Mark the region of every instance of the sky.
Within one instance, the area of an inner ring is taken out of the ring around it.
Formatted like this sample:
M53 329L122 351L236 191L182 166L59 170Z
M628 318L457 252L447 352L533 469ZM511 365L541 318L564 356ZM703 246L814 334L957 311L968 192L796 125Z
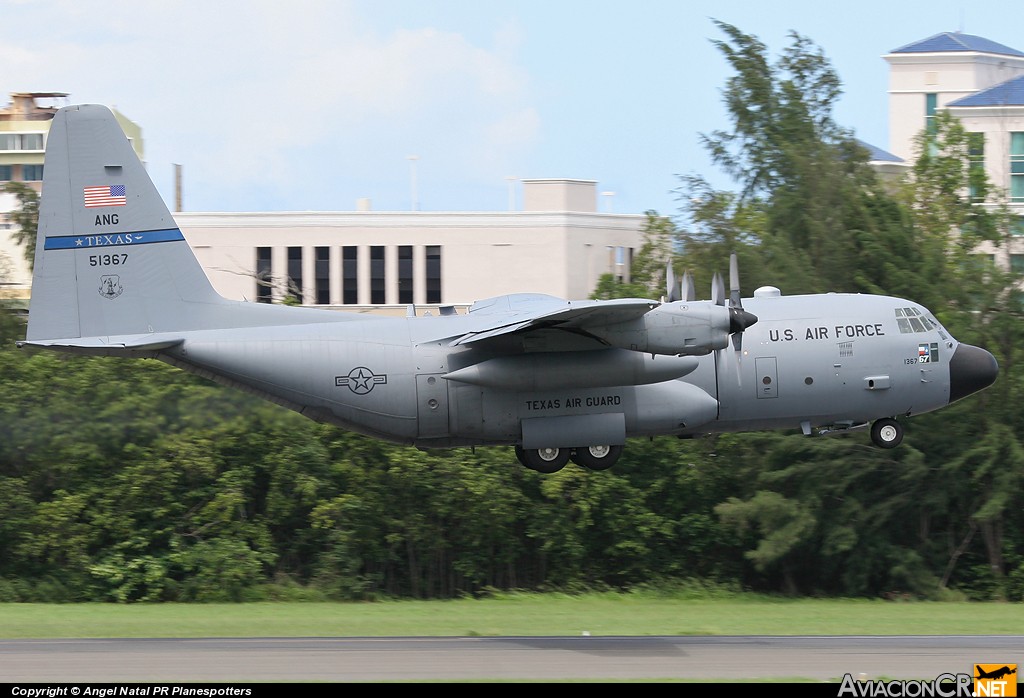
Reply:
M823 50L843 82L843 95L835 107L836 120L866 142L888 149L886 52L939 33L959 30L1024 50L1024 3L1001 0L901 0L825 3L818 0L505 0L136 0L122 4L92 0L0 0L0 99L17 92L69 92L68 103L99 103L114 107L142 127L148 171L167 202L174 200L174 164L182 165L185 211L343 211L356 209L358 199L369 199L374 210L475 211L521 207L521 179L568 178L597 181L599 211L677 215L679 175L700 174L720 189L734 188L701 148L700 134L730 127L720 96L731 71L711 41L724 38L713 21L723 21L759 38L776 58L789 43L791 31L807 37Z

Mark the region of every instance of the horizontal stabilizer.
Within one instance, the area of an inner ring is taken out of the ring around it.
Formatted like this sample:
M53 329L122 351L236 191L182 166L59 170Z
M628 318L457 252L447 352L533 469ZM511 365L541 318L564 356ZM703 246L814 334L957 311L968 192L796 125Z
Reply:
M61 349L75 353L118 354L145 352L158 352L179 345L184 341L184 337L176 337L145 335L130 336L94 337L40 340L30 340L17 342L17 347L37 347L53 349Z

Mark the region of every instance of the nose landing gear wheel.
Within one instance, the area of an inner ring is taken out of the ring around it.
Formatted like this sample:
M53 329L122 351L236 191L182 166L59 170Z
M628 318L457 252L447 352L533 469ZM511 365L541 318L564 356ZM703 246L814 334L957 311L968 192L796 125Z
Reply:
M525 449L516 445L515 450L517 458L526 467L542 473L549 474L560 471L568 462L570 455L569 449L548 447L539 449Z
M622 446L598 445L600 446L578 447L573 451L572 461L588 469L597 471L609 469L617 462L623 450Z
M884 448L894 448L900 444L903 438L903 428L896 420L889 418L884 418L875 421L871 429L871 437L873 442L878 446Z

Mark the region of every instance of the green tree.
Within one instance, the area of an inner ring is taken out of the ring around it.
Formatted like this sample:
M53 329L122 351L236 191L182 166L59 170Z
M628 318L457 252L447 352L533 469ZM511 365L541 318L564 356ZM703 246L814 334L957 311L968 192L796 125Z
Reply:
M14 195L19 203L19 208L13 212L12 218L17 227L11 234L15 241L23 247L25 258L31 269L34 265L35 252L39 214L39 195L31 187L21 182L6 182L4 186L4 191Z
M867 165L865 151L831 117L831 106L839 93L839 81L821 51L796 33L778 61L772 62L763 43L727 24L716 23L728 38L714 42L735 72L723 92L732 127L703 137L714 161L736 180L740 193L716 191L699 175L683 177L679 195L689 223L682 227L686 265L721 270L730 251L739 253L746 285L774 284L789 292L860 291L911 298L930 307L959 339L993 348L1005 370L999 387L912 425L900 452L879 460L843 446L807 445L799 438L772 434L754 477L754 490L737 494L717 508L723 522L742 534L757 583L778 588L861 594L896 589L933 594L941 580L978 586L980 577L1001 580L1005 566L1024 559L1006 518L1019 508L1019 417L1002 409L1018 403L1021 381L1012 370L1020 343L1018 279L996 268L976 251L980 241L1005 246L1012 222L972 156L976 138L946 114L936 120L936 129L919 137L919 155L907 186L895 192L881 183ZM892 491L894 466L916 475L900 490ZM969 498L952 496L967 487Z
M920 452L909 444L891 452L855 444L844 438L812 439L774 434L755 436L760 443L762 456L753 496L732 498L716 508L725 523L746 539L749 549L746 555L755 568L757 584L793 593L868 595L893 592L935 595L939 573L929 569L917 527L923 516L933 515L943 493L935 491L928 464Z
M999 217L1003 212L997 206L1004 198L988 179L984 169L974 158L973 149L977 135L968 132L961 121L943 109L937 113L930 127L921 131L915 139L915 158L910 176L905 183L902 193L916 225L927 235L937 238L943 251L957 249L972 252L981 241L999 239Z
M944 324L959 340L988 348L1000 363L1000 376L996 384L984 392L920 421L932 436L919 445L930 460L941 464L935 486L959 493L944 503L931 529L947 544L933 543L935 564L942 564L942 586L962 587L978 598L1012 596L1011 578L1024 556L1024 541L1014 524L1022 507L1021 486L1024 482L1024 446L1018 438L1024 423L1016 406L1023 397L1024 379L1020 359L1024 333L1020 290L1024 275L995 265L988 256L1008 258L1017 221L1008 208L1006 193L993 186L975 157L980 134L969 133L960 121L946 112L937 113L933 126L915 138L916 156L911 174L901 192L931 276L931 286L944 298L933 308Z
M657 298L666 294L666 270L673 257L672 250L677 233L675 225L669 218L658 215L656 211L647 211L641 232L643 241L641 247L631 261L629 281L624 281L609 273L603 274L599 279L598 284L590 298L604 300L616 298Z
M782 187L803 176L801 169L804 157L817 157L823 145L834 145L849 140L849 135L837 126L831 115L832 106L841 94L840 80L821 50L808 39L794 32L790 32L791 43L774 66L770 61L767 48L758 38L721 21L714 21L728 39L712 41L735 72L728 80L723 95L732 123L731 131L717 130L701 138L716 164L742 185L741 198L745 200L775 193Z
M763 42L724 22L715 22L727 39L713 41L735 73L727 82L723 95L732 128L701 136L714 162L737 182L739 194L716 191L699 175L683 176L677 193L690 224L682 229L688 265L721 268L730 251L738 252L746 285L776 284L790 293L877 291L884 281L864 257L880 254L909 235L909 224L868 165L866 150L832 117L832 107L841 93L841 81L822 51L807 38L792 32L789 45L773 63ZM900 263L903 270L912 269L915 259Z
M10 264L6 256L0 253L0 347L9 345L18 339L25 337L23 323L17 316L14 310L9 306L7 301L3 296L4 283L10 278Z

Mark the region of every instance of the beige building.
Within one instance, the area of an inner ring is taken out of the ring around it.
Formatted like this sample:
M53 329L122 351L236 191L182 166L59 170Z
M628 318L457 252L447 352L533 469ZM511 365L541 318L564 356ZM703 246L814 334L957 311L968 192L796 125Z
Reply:
M642 243L643 214L598 213L596 181L563 179L523 180L523 210L503 212L374 212L362 201L361 210L348 212L220 213L175 213L175 218L218 292L227 297L267 302L290 299L306 305L330 305L352 310L384 309L404 313L410 303L422 312L440 305L465 306L481 298L517 292L545 293L569 299L588 298L605 272L626 279L633 255Z
M1011 211L1017 215L1016 234L1024 234L1024 52L981 37L948 31L896 49L883 57L890 64L890 151L909 162L915 157L914 140L929 124L938 110L947 110L959 119L971 134L971 156L975 163L983 165L991 182L1006 193ZM1024 243L1017 250L981 250L995 254L998 262L1024 273Z
M176 219L218 292L229 298L345 307L356 310L382 309L405 313L407 304L416 304L423 313L431 306L468 304L480 298L516 292L542 292L569 298L587 298L604 272L627 277L633 253L641 244L642 215L598 213L596 182L586 180L538 179L522 181L523 211L500 212L372 212L364 199L356 211L284 213L176 213ZM66 93L12 93L10 105L0 110L0 185L9 181L22 182L40 192L46 139L54 113L68 102ZM7 302L24 303L30 294L31 273L21 248L12 239L10 213L19 204L13 195L0 193L0 296ZM116 118L144 162L141 128L114 110Z
M11 234L14 225L9 214L19 206L16 196L1 191L6 182L21 182L40 193L42 184L45 147L51 121L56 111L68 102L68 94L59 92L19 92L10 94L11 102L0 110L0 299L23 304L29 297L31 282L31 272L22 248L16 244ZM115 110L114 114L139 156L144 161L141 128Z

